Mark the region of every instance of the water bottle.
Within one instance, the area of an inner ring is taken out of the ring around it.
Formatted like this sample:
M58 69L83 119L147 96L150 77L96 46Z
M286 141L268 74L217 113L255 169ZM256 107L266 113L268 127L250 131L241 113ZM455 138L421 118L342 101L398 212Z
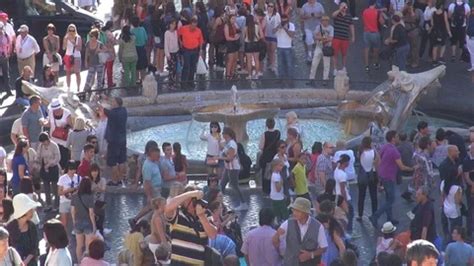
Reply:
M255 188L256 187L256 183L255 180L250 180L249 183L250 188Z

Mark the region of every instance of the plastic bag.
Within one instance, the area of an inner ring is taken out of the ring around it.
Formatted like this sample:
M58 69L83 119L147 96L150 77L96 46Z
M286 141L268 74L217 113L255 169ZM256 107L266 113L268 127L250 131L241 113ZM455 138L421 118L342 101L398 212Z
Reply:
M200 75L204 75L208 73L208 69L206 63L205 63L203 58L201 57L199 57L199 61L198 59L196 74Z

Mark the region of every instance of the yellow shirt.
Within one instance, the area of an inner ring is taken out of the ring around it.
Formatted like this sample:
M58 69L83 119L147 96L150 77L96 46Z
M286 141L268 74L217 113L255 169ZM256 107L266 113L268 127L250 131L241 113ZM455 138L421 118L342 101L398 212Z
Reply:
M295 178L295 190L296 195L303 195L307 193L308 193L308 187L307 182L306 171L305 166L300 163L297 163L295 167L293 168L292 172Z

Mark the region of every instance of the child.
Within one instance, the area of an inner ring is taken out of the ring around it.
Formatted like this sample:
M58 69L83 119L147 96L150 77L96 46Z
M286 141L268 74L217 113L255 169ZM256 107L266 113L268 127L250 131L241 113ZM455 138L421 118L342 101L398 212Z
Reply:
M281 177L280 173L283 169L285 163L280 159L274 159L271 163L271 169L272 169L270 197L272 201L272 205L274 213L278 223L282 222L288 218L287 203L284 195L283 186L283 180Z
M399 241L395 239L395 232L397 228L390 222L385 222L382 227L381 231L383 235L379 237L378 237L376 249L376 256L381 252L386 252L390 254L394 253L397 248L401 245Z
M311 199L309 195L309 193L306 174L306 169L305 165L306 161L306 154L304 153L300 153L298 157L297 163L294 168L293 167L292 173L294 180L294 191L296 195L296 197L302 197L307 199L311 201Z

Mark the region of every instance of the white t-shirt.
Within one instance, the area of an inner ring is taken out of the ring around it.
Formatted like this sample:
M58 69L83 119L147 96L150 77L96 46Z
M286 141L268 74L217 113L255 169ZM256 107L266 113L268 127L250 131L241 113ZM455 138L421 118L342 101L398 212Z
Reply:
M345 171L346 172L348 176L347 177L349 181L352 180L354 180L356 177L355 169L354 165L355 161L355 157L353 151L351 150L341 150L336 152L333 158L333 162L337 163L337 161L339 161L341 155L344 154L348 155L350 158L349 164Z
M17 35L15 46L15 50L18 58L21 59L26 59L40 52L40 48L37 42L34 38L34 37L28 34L23 39L21 35Z
M277 173L273 172L271 178L271 185L270 198L273 200L282 200L284 199L283 186L279 192L278 192L276 188L276 183L281 181L281 177L280 173Z
M65 174L59 178L57 185L62 187L65 189L74 188L78 188L81 178L76 174L72 177L74 178L69 177L69 175ZM60 198L60 203L67 203L71 201L71 200L67 198L63 195L61 195Z
M45 266L66 265L72 265L72 261L70 253L68 249L69 248L62 248L60 249L56 249L52 250L52 248L47 255L45 263Z
M218 139L216 138L211 134L202 134L200 137L201 140L207 141L207 154L213 156L218 156L220 153L220 143Z
M225 162L225 168L229 170L240 170L240 164L237 152L237 144L234 140L230 140L230 141L226 143L223 150L223 154L226 155L230 149L233 149L235 153L235 155L232 161L228 162Z
M365 172L369 172L373 170L375 170L374 164L375 156L375 150L373 149L369 150L367 150L363 151L361 155L360 160L361 165Z
M347 201L351 200L351 198L348 185L348 176L346 172L342 170L337 167L334 172L334 178L336 182L336 188L335 186L336 194L337 195L346 196L341 193L341 183L346 183L345 186L346 184Z
M459 206L456 204L455 199L455 195L458 190L462 188L461 187L457 185L452 185L450 188L449 193L445 198L443 204L443 210L447 218L456 218L460 216L461 215ZM442 194L444 190L444 180L440 183L440 188Z
M277 47L280 48L292 48L292 39L284 29L279 29L275 34L275 35L277 39ZM288 25L288 29L290 32L294 32L295 31L295 27L293 23L289 22Z
M78 34L76 40L75 44L73 41L72 41L68 39L67 42L65 55L72 55L74 50L74 57L77 58L81 58L81 52L76 49L74 49L75 45L80 43L81 42L82 42L81 38Z

